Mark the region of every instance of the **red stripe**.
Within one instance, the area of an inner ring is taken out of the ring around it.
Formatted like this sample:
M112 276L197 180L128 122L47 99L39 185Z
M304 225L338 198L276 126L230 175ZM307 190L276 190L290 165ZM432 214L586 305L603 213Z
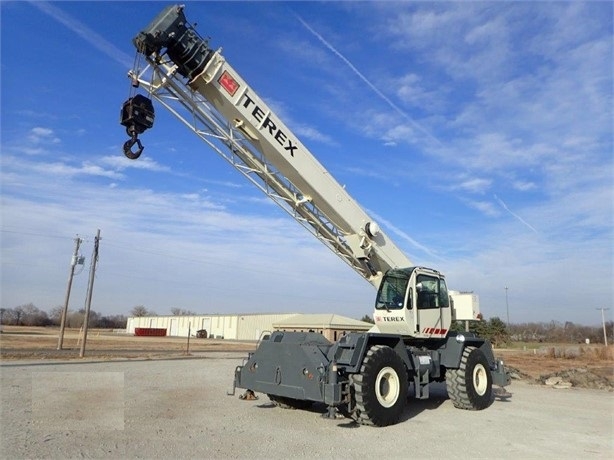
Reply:
M427 334L438 335L446 335L448 331L447 329L429 328L424 328L423 331L423 333Z

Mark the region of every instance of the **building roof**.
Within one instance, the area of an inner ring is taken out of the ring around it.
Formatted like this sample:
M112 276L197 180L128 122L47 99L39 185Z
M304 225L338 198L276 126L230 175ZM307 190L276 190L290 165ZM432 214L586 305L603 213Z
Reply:
M291 317L273 323L273 327L317 328L324 329L355 329L366 330L371 328L372 324L335 314L298 314Z

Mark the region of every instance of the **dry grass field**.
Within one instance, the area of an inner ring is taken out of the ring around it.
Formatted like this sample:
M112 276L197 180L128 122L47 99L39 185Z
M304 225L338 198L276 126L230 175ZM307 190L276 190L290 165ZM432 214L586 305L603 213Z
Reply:
M193 353L209 351L252 351L255 347L255 343L213 339L199 339L191 336L188 344L187 338L167 337L138 337L105 329L89 329L84 357L88 359L149 358L185 356ZM65 329L62 350L58 350L59 328L2 326L2 332L0 336L0 359L5 360L46 359L79 359L81 344L81 331L77 329Z
M542 344L539 348L515 349L496 349L496 353L513 372L515 377L537 382L549 376L557 374L564 375L575 374L574 386L614 389L614 346L605 347L600 345L563 345L553 346ZM218 351L222 352L235 351L249 352L255 350L256 342L241 342L230 340L190 338L189 343L187 338L169 337L137 337L110 330L91 329L88 333L84 359L106 360L131 358L152 359L196 355L200 352ZM59 328L49 328L2 326L2 333L0 337L0 360L52 360L79 359L81 343L79 330L68 328L65 332L62 351L57 349L59 333Z
M572 382L573 386L580 387L614 390L614 346L610 345L606 348L602 345L562 345L552 346L546 344L538 348L524 350L516 349L503 349L495 350L498 357L504 360L507 367L517 372L518 376L526 380L543 383L550 376L559 375Z

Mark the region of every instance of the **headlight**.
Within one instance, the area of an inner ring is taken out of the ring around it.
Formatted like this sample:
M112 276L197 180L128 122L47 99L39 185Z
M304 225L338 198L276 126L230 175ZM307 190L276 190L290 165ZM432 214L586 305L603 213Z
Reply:
M458 343L464 343L466 339L464 335L462 334L458 334L455 338Z

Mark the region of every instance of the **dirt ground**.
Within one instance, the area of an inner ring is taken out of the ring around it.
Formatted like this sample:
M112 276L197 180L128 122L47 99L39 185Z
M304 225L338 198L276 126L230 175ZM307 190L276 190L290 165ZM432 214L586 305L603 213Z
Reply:
M569 384L574 387L614 391L614 346L607 347L595 345L588 346L584 345L546 345L537 348L524 350L514 349L505 349L495 350L497 357L503 359L513 379L524 380L531 383L546 384L554 384L557 377L562 385Z
M256 401L239 399L240 389L233 395L227 395L236 366L242 363L243 352L216 352L200 352L189 358L82 360L7 360L0 362L0 459L66 459L89 458L129 459L289 459L362 459L369 457L401 460L413 457L424 459L552 459L614 459L612 416L614 393L593 389L574 388L563 391L516 380L510 387L511 396L497 398L485 411L467 411L454 408L443 383L433 383L429 399L421 400L410 394L399 424L383 428L361 426L347 418L322 418L327 406L316 404L307 410L285 410L274 406L263 393Z
M83 359L79 357L81 345L81 332L77 329L66 329L64 336L62 350L58 350L59 328L46 328L3 326L0 336L0 359L4 361L13 360L72 360L108 360L129 358L150 359L171 358L195 355L205 352L252 352L256 346L255 342L242 342L230 340L210 339L167 337L138 337L111 330L89 330ZM519 349L495 349L497 357L504 360L514 379L523 380L533 383L543 383L552 376L558 376L578 387L614 390L614 346L605 347L597 345L544 345L537 348Z

